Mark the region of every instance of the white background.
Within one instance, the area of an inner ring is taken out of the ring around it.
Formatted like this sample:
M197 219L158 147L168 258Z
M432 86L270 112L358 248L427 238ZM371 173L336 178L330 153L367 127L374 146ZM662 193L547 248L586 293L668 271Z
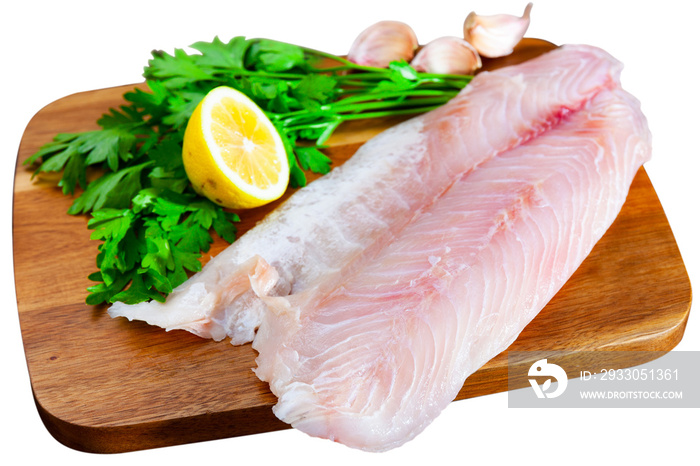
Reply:
M93 455L70 450L53 439L42 425L33 402L18 323L11 258L11 206L14 165L22 133L32 116L52 101L75 92L140 82L142 70L154 48L169 51L218 36L225 40L237 35L274 38L340 54L345 53L356 35L366 26L381 19L399 19L413 26L422 44L441 35L460 35L464 17L472 10L485 14L522 12L526 1L429 0L424 2L351 0L342 4L328 1L131 1L107 2L26 0L3 6L0 16L0 91L2 95L0 152L2 159L0 269L2 276L2 363L0 439L0 463L9 458L96 465L109 464L190 464L220 461L234 464L271 463L392 464L410 461L426 463L444 460L461 464L496 464L591 463L659 464L687 453L697 461L696 423L685 422L697 416L697 410L677 409L509 410L505 393L453 403L421 436L398 449L381 455L359 452L324 440L312 439L294 430L118 455ZM624 63L623 85L641 100L653 134L654 156L646 167L665 209L693 283L700 279L700 250L698 246L699 148L698 16L698 3L682 0L660 2L600 0L572 1L536 0L528 36L547 39L556 43L586 43L603 47ZM696 304L679 350L700 350L700 323Z

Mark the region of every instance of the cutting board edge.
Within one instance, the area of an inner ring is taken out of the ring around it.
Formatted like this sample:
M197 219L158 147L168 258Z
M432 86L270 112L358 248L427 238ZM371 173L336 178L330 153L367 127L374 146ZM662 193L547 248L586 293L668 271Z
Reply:
M111 454L153 449L258 434L292 428L275 417L271 409L263 406L229 412L209 413L195 416L156 421L138 424L127 424L119 426L101 427L80 425L58 418L43 408L33 392L35 403L40 419L51 436L61 444L74 450L88 453Z

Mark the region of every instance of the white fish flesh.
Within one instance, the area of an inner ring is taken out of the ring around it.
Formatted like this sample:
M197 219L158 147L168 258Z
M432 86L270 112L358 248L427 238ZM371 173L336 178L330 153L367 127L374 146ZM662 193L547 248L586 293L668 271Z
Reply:
M650 155L649 133L636 100L620 89L602 90L579 110L566 115L536 137L494 157L461 176L436 201L419 212L387 245L329 289L321 287L284 297L265 297L271 312L266 314L252 346L258 351L256 375L269 384L278 401L273 410L280 419L311 435L331 439L355 448L378 451L394 448L415 437L455 398L468 376L509 346L568 279L617 216L637 169Z

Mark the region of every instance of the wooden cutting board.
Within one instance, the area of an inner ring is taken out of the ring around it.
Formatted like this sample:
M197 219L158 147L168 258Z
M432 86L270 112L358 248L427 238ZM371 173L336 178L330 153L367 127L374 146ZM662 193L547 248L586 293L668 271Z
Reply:
M122 103L122 94L135 86L126 86L74 94L47 105L30 121L20 144L15 178L13 223L15 276L20 324L33 393L39 413L50 433L70 448L93 452L122 452L264 432L289 427L274 417L270 408L277 400L251 370L256 355L249 345L235 347L227 343L204 340L183 331L166 332L143 323L109 318L103 306L94 307L84 304L89 274L95 271L96 242L90 240L86 217L66 215L71 199L62 195L52 179L31 180L31 171L21 163L57 133L83 131L97 128L95 121L103 112ZM600 365L614 357L618 368L636 365L663 353L610 352L623 350L667 352L681 340L691 305L690 282L669 225L646 172L642 168L633 182L628 199L616 221L576 273L508 350L513 351L560 350L571 353L595 349ZM493 359L467 380L457 399L461 399L507 390L507 350ZM329 154L337 166L353 154L360 143L396 121L386 120L346 125L334 139ZM553 47L550 43L526 38L510 58L485 62L488 69L528 59ZM241 235L277 204L243 213L239 229ZM210 253L214 255L227 245L217 240ZM570 376L577 376L577 366L572 363Z

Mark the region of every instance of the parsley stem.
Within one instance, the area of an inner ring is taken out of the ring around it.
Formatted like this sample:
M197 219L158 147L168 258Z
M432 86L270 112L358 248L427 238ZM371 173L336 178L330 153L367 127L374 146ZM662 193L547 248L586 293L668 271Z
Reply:
M229 69L222 67L219 73L225 77L231 77L235 78L242 77L250 77L248 76L274 79L297 80L301 79L307 74L299 73L285 73L265 71L258 70L238 69L232 71L229 67Z
M312 70L319 72L328 72L343 71L352 69L356 70L380 72L386 71L385 69L355 64L346 58L341 56L306 47L300 47L305 53L324 59L328 59L340 63L340 66L321 68L316 68L312 67Z
M333 121L334 128L344 121L379 118L394 116L408 115L424 113L442 106L442 103L424 107L414 107L398 110L393 110L348 114L344 114L336 117ZM328 127L328 122L318 122L283 128L287 134L307 129L324 129Z
M342 119L350 115L354 116L367 114L376 115L378 110L383 111L383 116L387 116L393 113L400 114L405 114L407 109L411 111L407 113L416 113L423 112L445 103L452 97L444 96L433 98L425 98L408 101L404 100L387 102L388 101L368 102L362 104L344 105L331 104L322 109L318 112L312 113L302 113L282 119L281 126L286 129L292 131L297 131L302 129L320 127L316 123L319 119L323 121L327 120L332 115ZM314 122L313 124L305 123L306 122Z
M350 103L363 102L374 100L396 99L405 100L412 97L434 97L449 96L450 98L457 94L457 91L427 90L417 90L412 90L393 91L366 93L347 97L340 100L338 102L346 105Z
M421 110L428 106L432 106L438 104L444 104L452 97L442 96L443 97L414 99L410 100L400 100L388 102L387 101L367 102L361 105L356 104L352 105L338 105L333 107L333 110L338 113L359 113L367 110L376 109L385 109L407 107L413 107L419 110Z
M333 120L354 120L383 117L395 115L403 115L419 113L423 113L441 106L447 101L444 99L425 99L424 105L418 106L403 102L395 102L392 106L382 102L370 103L361 106L354 106L344 111L343 110L337 111L333 117ZM292 118L285 120L282 124L285 131L290 132L313 128L326 128L327 121L316 121L320 118L323 119L329 116L323 113L318 114L298 115L305 118L292 119ZM305 119L309 123L302 123ZM378 109L380 111L367 111ZM292 126L293 122L297 124Z
M397 91L378 93L361 94L345 98L329 104L321 105L316 113L311 113L307 110L301 110L279 114L273 113L267 114L272 120L282 121L283 125L299 116L309 118L314 118L318 115L326 115L330 113L340 113L344 112L355 113L370 108L387 108L409 106L422 107L439 103L445 103L459 92L455 90L446 91L428 90L410 90L401 92Z
M425 113L429 111L440 107L442 104L423 107L413 107L401 110L395 110L379 112L367 112L359 114L351 114L342 116L343 120L355 120L375 118L380 118L389 116L410 115L410 114Z

